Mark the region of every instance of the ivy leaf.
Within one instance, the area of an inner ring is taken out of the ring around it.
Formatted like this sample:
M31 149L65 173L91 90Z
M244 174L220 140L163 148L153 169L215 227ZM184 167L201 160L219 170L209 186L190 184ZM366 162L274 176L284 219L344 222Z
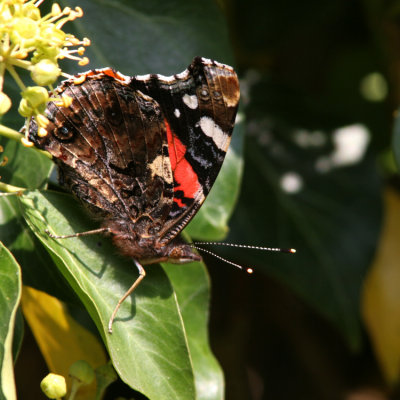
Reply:
M137 277L137 273L132 263L117 256L110 242L102 236L92 236L56 240L49 237L43 230L47 229L56 234L67 234L86 231L94 227L80 207L70 208L71 200L70 196L58 193L33 191L20 197L21 206L27 222L51 255L59 269L88 310L105 342L114 365L121 378L133 388L143 393L150 398L163 399L194 399L198 376L205 376L198 371L206 369L213 371L208 378L218 393L222 393L221 371L212 356L205 337L207 318L208 280L203 266L197 263L185 265L179 272L186 276L171 280L159 265L151 265L146 268L147 276L135 291L133 295L123 303L114 322L112 335L108 334L107 329L108 320L117 302ZM199 310L199 316L185 314L189 303L191 309ZM202 346L200 353L193 343L198 339ZM205 398L218 398L215 393L209 393ZM192 295L199 292L199 287L201 294L197 298ZM189 332L194 335L189 339ZM205 367L208 363L212 368Z
M16 399L16 395L13 368L13 351L12 344L14 333L14 326L17 309L19 303L21 292L21 276L19 266L7 248L0 242L0 307L2 311L0 314L0 338L1 342L0 351L0 397L6 399L11 400ZM22 325L18 323L18 329L22 330ZM20 336L19 332L16 336Z

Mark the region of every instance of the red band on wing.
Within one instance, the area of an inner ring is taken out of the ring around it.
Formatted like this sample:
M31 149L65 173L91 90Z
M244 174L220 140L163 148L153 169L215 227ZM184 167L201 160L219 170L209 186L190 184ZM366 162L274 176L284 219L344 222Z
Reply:
M172 131L168 122L164 120L167 132L168 148L172 171L175 180L178 185L174 189L174 191L183 191L185 197L190 198L194 198L200 187L200 185L197 176L192 167L185 157L186 147ZM174 200L181 208L183 204L180 199L174 198Z

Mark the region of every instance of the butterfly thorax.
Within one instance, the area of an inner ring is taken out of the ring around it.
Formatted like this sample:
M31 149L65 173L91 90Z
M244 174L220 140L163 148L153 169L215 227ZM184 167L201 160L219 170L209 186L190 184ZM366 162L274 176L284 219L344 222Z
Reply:
M200 261L201 257L195 253L192 247L184 242L179 236L175 238L169 243L163 243L154 235L149 234L147 229L141 232L143 225L127 224L126 219L108 219L103 222L103 226L109 229L113 243L118 249L120 253L126 256L135 258L143 264L150 264L158 262L162 262L185 263L193 261Z

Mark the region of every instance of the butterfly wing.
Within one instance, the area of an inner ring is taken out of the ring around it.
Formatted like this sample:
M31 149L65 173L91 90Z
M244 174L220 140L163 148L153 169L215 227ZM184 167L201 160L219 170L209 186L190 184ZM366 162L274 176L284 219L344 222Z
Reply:
M240 93L237 75L231 67L205 58L196 57L188 69L181 73L170 77L155 75L133 78L132 85L157 100L168 119L165 123L168 141L168 147L172 170L174 187L172 207L159 234L161 242L168 242L180 232L195 214L204 201L216 179L225 157L230 141L237 111Z
M50 122L47 128L47 136L39 137L35 123L31 121L29 138L40 148L47 150L53 155L59 167L61 181L97 215L110 219L121 219L132 225L132 232L142 237L151 237L161 246L171 241L184 227L198 210L211 188L221 167L230 141L239 100L239 86L237 76L231 67L204 58L196 57L186 71L173 76L151 75L129 78L111 69L93 70L66 81L56 91L73 98L70 107L60 107L50 102L46 111Z
M78 85L73 80L65 81L57 91L73 98L72 104L68 107L60 107L53 103L49 104L46 112L50 122L46 129L48 133L46 137L39 137L34 121L31 122L30 137L37 147L47 150L53 155L59 168L61 182L66 186L97 215L110 219L120 217L128 222L137 221L143 214L153 219L166 218L172 205L173 197L173 182L170 161L168 155L168 144L162 111L156 101L139 91L133 91L123 82L115 78L114 71L107 69L108 73L92 71L86 77L85 81ZM147 224L150 230L151 220Z

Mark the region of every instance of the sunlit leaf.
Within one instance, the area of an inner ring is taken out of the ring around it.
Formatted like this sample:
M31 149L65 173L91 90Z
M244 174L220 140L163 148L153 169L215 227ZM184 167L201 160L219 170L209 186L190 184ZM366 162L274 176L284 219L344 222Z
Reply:
M20 298L21 288L21 282L20 269L17 263L9 251L0 242L0 308L2 311L0 314L0 338L1 342L0 351L0 397L9 400L16 399L16 394L14 378L14 372L12 344L14 333L14 325L16 313Z

